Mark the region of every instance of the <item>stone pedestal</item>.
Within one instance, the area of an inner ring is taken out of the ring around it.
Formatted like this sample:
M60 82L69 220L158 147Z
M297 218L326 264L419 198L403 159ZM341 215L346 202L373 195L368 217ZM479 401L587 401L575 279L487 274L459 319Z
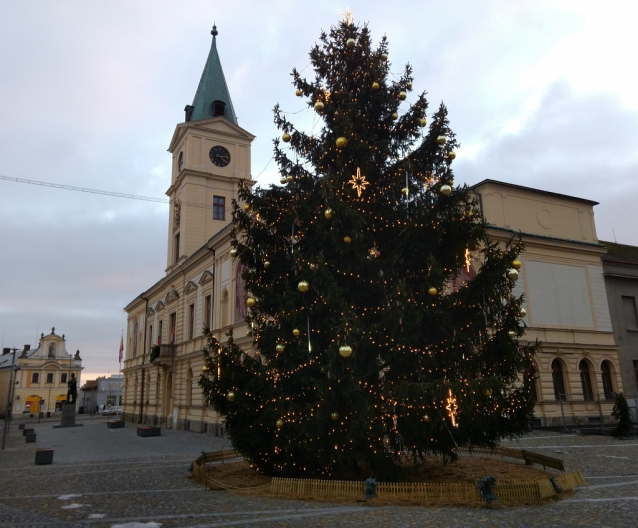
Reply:
M54 428L73 427L81 426L84 424L76 424L75 421L76 412L75 408L75 404L66 404L66 403L62 405L61 423L57 426L53 426Z
M75 404L62 404L61 427L69 427L75 425L75 419L76 413Z

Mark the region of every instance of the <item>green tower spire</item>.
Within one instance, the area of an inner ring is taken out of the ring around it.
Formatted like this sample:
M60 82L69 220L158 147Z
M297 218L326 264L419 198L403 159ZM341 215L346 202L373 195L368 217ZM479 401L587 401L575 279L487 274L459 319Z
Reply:
M236 125L237 120L223 72L216 46L216 37L218 33L215 24L211 32L213 36L212 44L205 67L200 80L192 105L185 106L186 121L194 121L208 119L218 116L223 116Z

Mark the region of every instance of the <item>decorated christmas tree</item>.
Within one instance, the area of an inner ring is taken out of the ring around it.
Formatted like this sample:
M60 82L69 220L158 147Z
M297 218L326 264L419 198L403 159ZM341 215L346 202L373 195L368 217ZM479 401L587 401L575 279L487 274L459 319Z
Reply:
M474 197L466 186L455 186L451 167L458 145L443 104L429 116L425 93L413 97L412 67L393 74L386 38L373 48L369 28L346 19L331 29L309 53L315 77L307 81L296 69L291 72L297 96L305 99L318 124L315 133L297 130L277 105L274 120L283 134L274 147L282 184L254 190L244 184L234 205L233 256L240 261L248 295L248 322L255 349L241 350L230 335L221 343L209 335L206 370L200 381L209 402L225 419L226 428L235 448L261 472L284 476L396 476L407 462L416 463L433 454L453 461L460 445L496 446L501 438L519 436L528 430L534 403L523 373L531 369L534 346L523 346L518 339L524 333L522 298L511 295L521 263L516 259L522 247L516 240L503 247L489 240Z

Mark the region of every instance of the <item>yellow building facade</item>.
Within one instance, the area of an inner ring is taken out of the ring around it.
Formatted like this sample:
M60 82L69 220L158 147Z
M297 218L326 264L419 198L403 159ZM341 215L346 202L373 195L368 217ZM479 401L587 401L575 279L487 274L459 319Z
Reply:
M14 372L13 376L12 409L14 418L23 414L33 415L41 411L53 413L60 412L67 398L68 382L72 374L76 376L78 393L80 389L80 381L82 368L79 350L74 354L69 354L66 349L66 337L55 334L54 327L49 335L42 334L37 349L32 349L27 344L22 350L10 351L6 349L0 359L0 394L3 400L0 412L6 409L6 396L9 392L12 363Z
M536 425L551 426L597 423L610 420L614 392L622 392L618 348L614 339L603 274L602 256L608 251L597 239L593 208L597 202L490 180L486 180L472 187L479 200L483 216L490 226L490 237L504 245L520 234L525 244L525 250L519 258L522 264L514 295L525 294L527 315L523 319L527 327L525 339L530 342L538 340L540 344L536 359L537 371L535 389L537 402L535 410Z

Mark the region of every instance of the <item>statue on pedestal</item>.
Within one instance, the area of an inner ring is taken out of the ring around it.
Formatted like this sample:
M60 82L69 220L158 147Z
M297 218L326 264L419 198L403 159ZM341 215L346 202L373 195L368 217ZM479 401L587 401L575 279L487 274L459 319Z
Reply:
M75 404L77 400L77 381L75 377L75 374L71 374L71 378L68 382L68 386L67 397L66 403L71 404Z

